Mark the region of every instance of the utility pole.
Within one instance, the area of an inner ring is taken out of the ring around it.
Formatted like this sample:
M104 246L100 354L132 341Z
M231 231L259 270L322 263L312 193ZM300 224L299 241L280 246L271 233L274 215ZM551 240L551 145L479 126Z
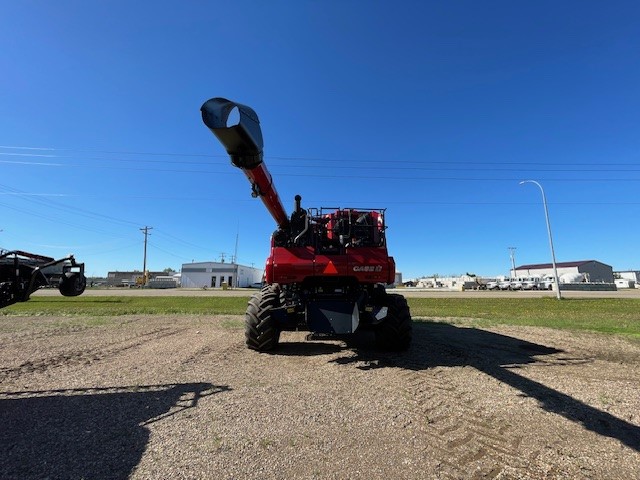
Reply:
M508 248L510 252L510 257L512 269L511 277L515 277L516 276L515 271L516 273L515 262L515 255L514 253L516 249L516 247L508 247Z
M139 229L144 233L144 247L143 270L143 284L146 285L148 279L147 278L147 241L149 233L149 230L153 229L153 227L146 226L142 228Z

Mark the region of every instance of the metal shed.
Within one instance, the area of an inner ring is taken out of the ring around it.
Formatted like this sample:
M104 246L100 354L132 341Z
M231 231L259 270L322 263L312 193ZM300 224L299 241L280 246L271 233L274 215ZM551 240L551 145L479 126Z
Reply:
M263 273L262 269L242 265L234 263L218 262L195 262L182 265L181 276L181 286L187 288L219 288L224 284L230 287L248 287L256 283L261 282Z
M559 278L566 274L584 274L590 283L614 283L613 268L610 266L595 260L582 260L584 261L560 262L556 263ZM549 275L553 275L553 267L551 263L546 263L542 264L538 264L522 265L515 268L515 277L538 277L542 278Z

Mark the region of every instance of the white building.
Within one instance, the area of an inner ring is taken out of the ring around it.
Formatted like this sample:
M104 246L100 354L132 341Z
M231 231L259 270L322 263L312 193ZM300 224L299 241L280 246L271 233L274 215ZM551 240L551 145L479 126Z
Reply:
M584 261L564 262L556 263L557 272L559 277L580 274L591 283L614 283L613 270L611 266L602 263L595 260L586 260ZM522 265L515 268L514 277L538 277L542 278L553 275L553 267L551 263L542 264Z
M195 262L182 265L181 274L181 286L185 288L218 288L225 284L230 287L248 287L254 284L262 281L263 273L263 269L240 265L235 263L215 262Z

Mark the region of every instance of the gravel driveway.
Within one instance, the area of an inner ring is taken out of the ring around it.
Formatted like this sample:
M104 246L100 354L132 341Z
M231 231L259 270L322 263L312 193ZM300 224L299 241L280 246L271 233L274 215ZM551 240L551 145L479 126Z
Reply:
M260 354L244 348L242 316L133 316L108 318L0 317L0 478L5 479L169 479L484 479L640 479L640 344L617 337L534 328L504 327L484 331L459 323L416 323L413 346L406 354L382 354L370 349L366 334L351 348L338 341L307 342L303 333L283 333L281 349L272 354Z

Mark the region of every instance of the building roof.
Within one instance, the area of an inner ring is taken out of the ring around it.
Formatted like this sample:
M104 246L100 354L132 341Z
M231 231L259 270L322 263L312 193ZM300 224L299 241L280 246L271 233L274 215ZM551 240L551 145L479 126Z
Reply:
M143 274L142 270L126 271L119 271L109 271L107 275L109 277L124 276L142 276ZM163 271L161 272L147 271L148 275L152 276L161 275L168 275L170 274Z
M561 268L578 267L590 263L602 263L595 260L585 260L581 261L561 262L560 263L556 262L556 267ZM544 269L553 267L552 263L545 263L543 264L535 264L523 265L516 267L516 270L525 270Z
M233 262L207 261L201 261L203 262L198 262L182 263L182 269L184 270L190 268L207 267L211 268L215 267L226 268L234 268L238 267L243 268L252 268L258 270L262 270L262 268L242 264Z

